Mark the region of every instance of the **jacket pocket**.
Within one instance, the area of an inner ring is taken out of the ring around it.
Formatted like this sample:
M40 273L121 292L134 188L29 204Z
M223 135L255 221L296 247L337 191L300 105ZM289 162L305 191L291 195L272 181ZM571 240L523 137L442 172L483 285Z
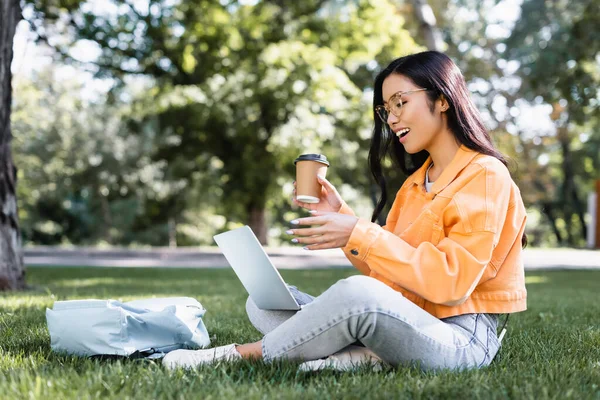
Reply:
M440 222L440 218L434 213L428 209L423 212L421 219L418 237L418 242L430 242L435 245L439 243L442 233L443 228L441 226Z
M443 232L443 228L439 217L429 209L426 209L420 214L418 218L403 231L399 236L408 243L415 247L416 247L423 242L430 242L435 245L437 245L441 239Z

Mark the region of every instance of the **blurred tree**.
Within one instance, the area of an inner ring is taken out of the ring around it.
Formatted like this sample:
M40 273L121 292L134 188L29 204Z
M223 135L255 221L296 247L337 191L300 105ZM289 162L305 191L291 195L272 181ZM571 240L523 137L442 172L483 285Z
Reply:
M508 57L519 62L518 76L524 81L519 93L530 101L537 98L552 106L551 117L556 127L556 140L559 150L561 167L560 184L556 201L556 212L560 214L565 224L566 240L569 245L580 245L585 242L586 228L584 217L585 209L585 192L581 184L590 191L593 178L597 178L600 169L599 148L591 151L589 147L600 139L598 129L582 129L585 125L597 128L600 115L600 33L597 28L600 20L600 3L595 0L583 0L572 3L537 0L524 0L521 15L507 43Z
M126 198L133 193L132 186L128 184L130 172L121 160L138 149L135 136L130 138L128 143L119 134L121 130L118 110L108 107L100 101L85 100L81 97L86 90L73 69L61 77L56 69L50 67L41 73L36 74L29 79L16 79L14 86L19 95L13 105L13 123L15 160L24 167L19 172L20 183L18 192L21 203L20 214L24 241L48 245L69 242L81 244L103 241L107 243L117 243L124 221L136 216L135 207L131 213L124 213L116 219L110 205L125 194ZM92 95L87 88L87 96ZM129 144L130 150L125 150Z
M21 12L18 0L7 0L0 3L0 290L15 289L22 289L25 285L25 269L23 264L19 231L16 194L17 170L13 163L11 148L11 123L10 118L12 97L11 76L11 65L13 57L13 40L17 23L21 18Z
M170 221L174 231L186 211L192 209L191 198L203 202L205 196L218 198L215 211L226 218L220 229L230 229L232 224L249 223L263 244L267 242L267 227L276 222L267 220L266 209L278 210L275 217L284 219L282 212L290 202L281 192L290 193L294 158L304 151L321 151L330 157L338 177L356 187L369 187L366 163L371 113L367 93L381 62L385 63L401 54L417 50L416 46L402 26L403 19L388 0L363 0L346 2L315 0L298 2L258 1L253 6L241 1L138 1L104 2L102 9L93 2L32 0L33 10L30 22L40 38L50 44L68 60L73 60L71 46L83 43L96 48L100 55L95 61L97 76L111 77L121 81L125 76L142 75L151 78L155 85L135 101L129 128L134 131L153 130L153 163L165 162L164 180L174 183L158 203L154 221ZM202 188L193 182L195 176L215 176L211 181L203 180Z
M90 78L73 68L50 66L28 78L15 79L15 91L19 94L13 103L12 124L15 135L13 146L16 162L24 167L19 171L18 197L21 203L19 212L23 237L26 242L49 245L58 244L139 244L162 245L170 240L168 221L156 222L154 216L162 211L157 205L180 182L164 179L166 162L151 161L153 132L146 130L134 135L124 124L130 114L131 103L117 100L107 104L104 92L93 90L84 83ZM133 87L127 87L127 92L134 96L137 90Z
M429 50L444 51L444 44L441 33L437 25L436 17L430 4L425 0L411 0L416 20L419 21L420 31Z

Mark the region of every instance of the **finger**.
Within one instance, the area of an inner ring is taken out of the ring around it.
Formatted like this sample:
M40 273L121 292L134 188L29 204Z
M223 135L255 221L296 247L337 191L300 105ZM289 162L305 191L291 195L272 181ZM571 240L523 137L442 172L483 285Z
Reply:
M335 215L338 213L334 213L329 211L324 211L313 209L315 210L310 210L311 217L307 217L307 218L316 217L326 217L325 220L325 221L329 221L331 219L329 218L331 215ZM317 206L313 204L309 203L308 204L315 206Z
M336 190L334 186L323 176L319 175L317 175L318 181L325 187L327 191L336 192Z
M325 240L323 235L316 235L318 236L304 237L298 237L293 239L292 242L310 246L311 245L315 245L320 243L327 242L327 238Z
M306 209L311 210L315 207L315 205L311 203L307 203L300 201L299 201L295 198L293 198L293 202L299 206Z
M297 236L307 236L320 235L324 232L322 228L304 228L302 229L291 229L286 231L286 234Z
M324 215L321 216L300 218L289 222L293 225L322 225L329 221L328 216Z
M315 210L313 210L309 213L314 217L319 217L326 216L332 214L331 212Z
M326 242L316 243L318 244L309 245L302 247L306 250L320 250L337 248L341 247L334 243L336 242L327 241Z

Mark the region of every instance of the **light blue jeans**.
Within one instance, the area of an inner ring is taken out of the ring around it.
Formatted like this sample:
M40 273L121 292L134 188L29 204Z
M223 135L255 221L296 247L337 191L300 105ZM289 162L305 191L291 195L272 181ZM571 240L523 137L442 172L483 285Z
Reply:
M322 294L315 298L289 286L298 303L305 306L299 311L260 310L249 297L246 306L247 313L251 322L264 336L262 340L263 357L265 361L283 358L301 361L315 360L332 354L357 341L370 349L384 361L394 366L403 365L417 365L426 370L443 368L458 369L479 368L490 364L500 347L496 332L498 318L493 314L468 314L441 319L434 317L382 282L368 276L353 276L337 282Z

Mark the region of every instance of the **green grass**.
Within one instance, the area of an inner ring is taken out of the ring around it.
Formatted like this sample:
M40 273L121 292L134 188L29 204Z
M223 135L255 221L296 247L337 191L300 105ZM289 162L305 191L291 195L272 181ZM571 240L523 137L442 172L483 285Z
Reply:
M244 316L245 291L231 270L79 268L28 268L28 281L34 288L25 292L0 295L0 399L39 398L49 399L128 398L324 398L462 398L600 399L600 271L555 271L528 273L529 310L512 316L501 354L490 367L475 371L426 373L410 368L386 369L378 373L362 370L346 373L330 372L300 373L293 362L281 362L271 364L243 361L232 364L222 363L192 371L166 371L159 363L142 360L101 361L53 354L45 321L45 309L58 300L82 298L109 298L125 300L156 296L189 296L197 298L206 308L205 323L215 345L258 340L259 336ZM312 294L319 294L337 280L356 273L349 269L282 271L283 279Z

